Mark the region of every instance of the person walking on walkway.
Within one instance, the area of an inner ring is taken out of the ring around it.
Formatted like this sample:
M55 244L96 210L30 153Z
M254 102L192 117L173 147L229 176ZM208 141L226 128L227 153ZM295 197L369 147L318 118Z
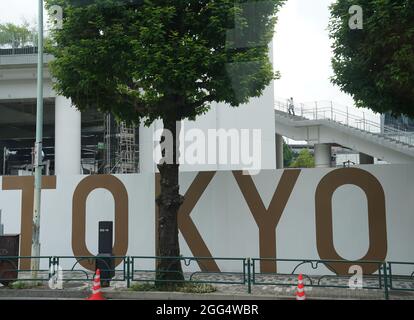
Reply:
M293 98L292 96L289 100L288 98L288 113L291 115L295 115L294 104Z

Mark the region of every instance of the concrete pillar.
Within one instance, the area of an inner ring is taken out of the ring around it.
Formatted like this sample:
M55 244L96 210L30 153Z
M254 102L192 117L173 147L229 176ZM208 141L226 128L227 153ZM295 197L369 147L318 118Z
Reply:
M331 167L331 155L332 157L331 150L331 145L329 144L315 144L314 148L315 166L317 168L326 168Z
M359 153L359 163L362 165L374 164L374 158L371 156L363 153Z
M276 134L276 168L278 169L282 169L284 168L284 164L283 145L283 136L278 134Z
M68 175L81 173L81 113L72 105L70 100L61 96L57 96L55 100L55 174L57 175L61 174Z

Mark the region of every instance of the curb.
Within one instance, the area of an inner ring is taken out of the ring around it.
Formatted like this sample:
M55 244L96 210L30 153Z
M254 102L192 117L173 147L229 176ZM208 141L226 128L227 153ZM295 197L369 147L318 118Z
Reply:
M236 300L291 300L295 298L289 297L276 296L266 295L242 295L226 294L216 293L196 294L192 293L170 292L135 292L122 291L118 292L109 292L105 293L105 296L110 299L141 300L228 300L226 301Z
M102 291L105 297L111 300L281 300L294 299L291 297L268 296L262 295L258 296L252 295L213 294L198 294L174 292L144 292L122 291ZM9 290L0 290L0 299L4 299L11 298L16 299L20 298L47 299L85 299L91 294L90 290L82 290L78 291L72 290L25 289L11 289Z
M201 300L225 300L229 301L252 300L295 300L295 296L279 295L253 295L213 293L199 294L175 292L152 292L122 291L103 291L104 296L110 300ZM6 290L0 290L0 299L58 299L78 299L83 300L90 296L90 290L61 290L39 289L10 289ZM366 299L378 300L378 297L362 297L358 298L354 297L308 296L308 300L362 300Z
M87 297L90 293L89 291L81 290L77 291L71 290L56 290L34 289L8 289L6 290L0 290L0 299L15 298L49 298L66 299L64 298L73 299L83 299Z

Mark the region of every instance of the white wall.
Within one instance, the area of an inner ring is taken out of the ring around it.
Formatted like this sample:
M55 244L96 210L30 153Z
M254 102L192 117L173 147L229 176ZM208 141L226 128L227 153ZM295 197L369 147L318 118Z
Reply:
M259 257L259 237L258 228L237 184L232 172L218 172L215 176L190 215L213 257ZM414 252L412 248L414 237L412 230L414 223L414 165L369 166L360 167L376 177L384 190L386 210L388 246L387 260L402 261L414 261ZM315 212L315 189L323 177L334 169L303 169L300 174L276 230L277 258L292 259L296 258L319 259L316 243ZM344 185L336 190L332 198L333 208L333 224L334 244L337 252L345 259L353 260L362 258L366 253L368 246L368 224L366 196L358 186ZM73 193L77 185L86 176L57 176L57 190L44 190L42 196L41 233L42 255L74 255L71 247L72 213L72 201ZM129 236L128 255L155 255L155 231L154 176L150 174L132 175L116 175L125 186L129 197ZM113 220L113 200L111 194L103 189L97 189L88 196L87 203L86 242L90 252L97 255L98 220ZM0 190L0 204L5 233L20 233L21 192ZM252 177L266 209L284 170L271 170ZM181 173L181 194L185 193L197 173ZM183 256L193 256L187 244L180 234L181 252ZM240 270L240 264L219 262L219 266L224 270ZM292 265L280 264L278 272L291 272Z

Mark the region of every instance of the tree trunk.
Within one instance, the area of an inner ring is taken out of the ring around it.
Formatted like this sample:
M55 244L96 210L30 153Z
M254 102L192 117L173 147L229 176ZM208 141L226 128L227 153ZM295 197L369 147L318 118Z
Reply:
M178 211L183 201L183 197L179 193L179 165L177 157L177 147L178 141L176 141L177 132L175 118L173 121L169 120L164 120L164 130L169 130L173 138L173 146L165 144L163 151L163 156L167 160L157 165L160 173L160 193L157 199L157 204L159 208L158 222L158 242L157 255L160 257L169 257L158 259L156 265L156 282L157 286L176 284L179 281L184 280L180 259L177 259L180 255L178 232L178 219L177 217ZM173 159L172 164L165 155L169 153L173 155ZM161 137L161 143L165 139Z

